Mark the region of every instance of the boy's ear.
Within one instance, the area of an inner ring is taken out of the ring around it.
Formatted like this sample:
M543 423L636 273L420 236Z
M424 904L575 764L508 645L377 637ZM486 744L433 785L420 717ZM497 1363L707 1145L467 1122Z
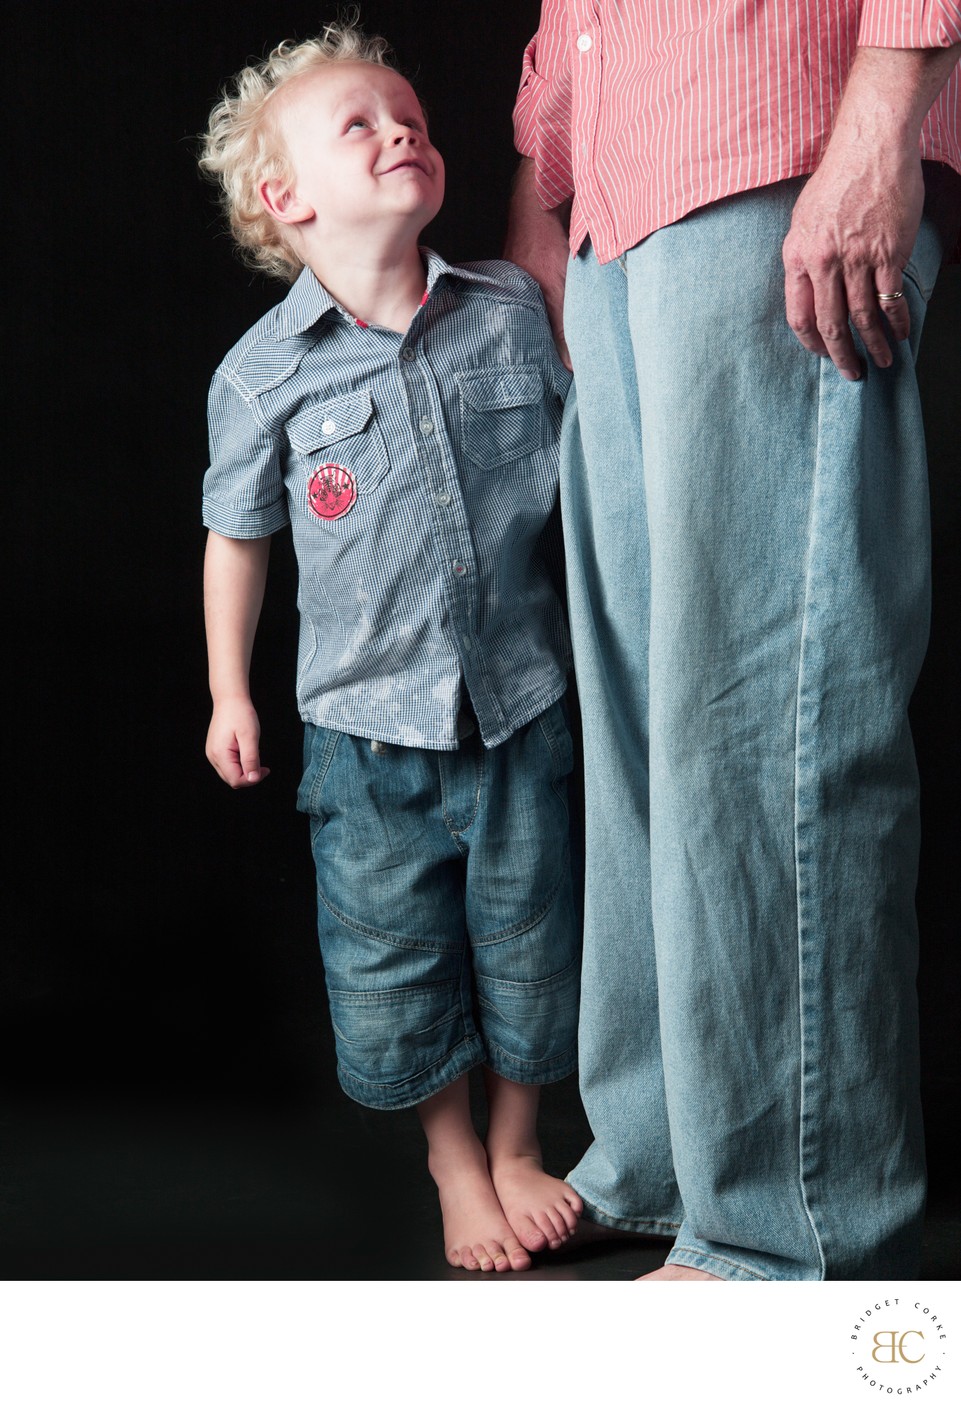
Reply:
M296 224L312 218L315 214L314 209L291 190L288 184L276 178L272 178L261 183L258 192L262 205L273 218L284 224Z

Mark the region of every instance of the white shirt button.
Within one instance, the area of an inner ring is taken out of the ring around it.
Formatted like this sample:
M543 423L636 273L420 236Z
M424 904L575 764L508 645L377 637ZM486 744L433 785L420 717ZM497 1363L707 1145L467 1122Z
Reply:
M420 419L419 426L423 434L428 435L433 431L434 427L432 420L429 417L425 416Z
M577 39L576 44L579 51L586 54L593 46L593 41L590 35L586 34L580 34Z
M440 491L435 496L435 503L441 507L445 507L449 505L451 501L451 495L445 491Z
M459 560L454 560L451 566L454 574L460 577L466 574L467 569L464 563Z
M329 435L335 432L336 428L336 424L333 420L328 418L323 421L321 429L325 435Z

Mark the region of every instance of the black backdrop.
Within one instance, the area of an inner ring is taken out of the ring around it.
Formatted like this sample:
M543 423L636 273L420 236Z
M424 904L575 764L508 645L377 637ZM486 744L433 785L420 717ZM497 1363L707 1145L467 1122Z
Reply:
M283 291L241 269L222 230L209 190L195 172L195 138L224 78L282 37L310 35L331 12L315 5L255 0L24 6L7 67L15 130L6 129L8 312L8 482L15 500L7 521L9 655L5 692L14 710L6 737L8 918L0 978L0 1040L6 1084L27 1112L100 1100L120 1124L152 1102L199 1106L241 1098L279 1102L313 1090L328 1056L321 970L313 936L311 866L304 829L294 809L301 732L293 704L295 589L288 541L278 540L254 672L271 780L242 796L229 793L202 756L208 710L202 633L200 483L206 465L205 392L222 353ZM958 1071L958 1018L950 1000L959 909L956 817L958 470L961 268L947 269L931 309L921 364L931 463L935 560L934 634L913 711L925 800L921 890L923 1051L933 1166L945 1168L940 1096ZM510 113L523 45L536 25L537 0L490 0L483 6L438 0L367 0L363 23L388 36L425 101L448 168L448 202L426 238L453 260L499 254L512 167Z

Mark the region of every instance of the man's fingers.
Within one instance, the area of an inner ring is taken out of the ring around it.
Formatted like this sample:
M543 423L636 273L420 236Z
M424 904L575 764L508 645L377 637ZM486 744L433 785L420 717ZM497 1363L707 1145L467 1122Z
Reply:
M901 341L910 335L910 313L907 300L903 294L903 271L894 265L877 268L874 275L875 295L879 310L885 317L896 340ZM901 293L900 299L892 296L897 293Z
M567 369L572 372L572 363L564 332L563 314L564 294L563 284L558 292L552 290L548 292L542 288L545 298L545 305L558 354Z
M843 377L848 380L861 379L863 368L855 346L849 322L849 309L846 293L846 287L838 271L833 271L813 283L817 328L828 354Z
M568 371L573 371L572 360L566 341L564 333L563 324L561 323L557 325L552 325L555 343L559 357Z
M788 323L797 338L808 351L820 356L828 356L828 351L818 331L813 287L806 271L787 268L786 272L785 285L786 314Z
M889 367L893 360L889 339L891 332L897 337L906 336L909 321L903 313L894 314L894 320L886 316L889 310L898 309L903 302L903 298L880 301L878 290L900 288L900 273L896 281L888 275L887 284L882 277L867 269L848 279L847 290L851 321L861 337L867 351L876 365L882 368Z

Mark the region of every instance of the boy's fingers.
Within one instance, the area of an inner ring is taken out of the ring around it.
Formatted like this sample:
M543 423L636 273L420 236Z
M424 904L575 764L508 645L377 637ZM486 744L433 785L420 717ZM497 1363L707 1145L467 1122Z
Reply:
M239 740L240 748L240 769L242 777L241 785L248 785L256 783L268 775L270 770L261 766L259 751L259 738Z

